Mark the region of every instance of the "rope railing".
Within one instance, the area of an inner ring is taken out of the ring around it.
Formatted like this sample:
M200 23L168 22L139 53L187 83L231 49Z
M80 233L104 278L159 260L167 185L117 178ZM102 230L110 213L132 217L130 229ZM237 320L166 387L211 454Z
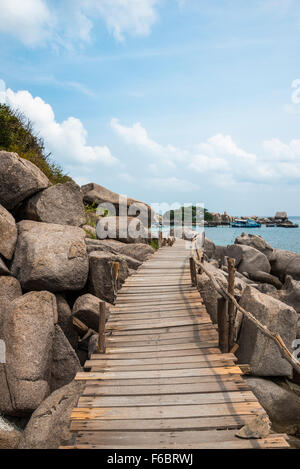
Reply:
M220 322L225 326L222 332L221 342L223 342L223 348L224 346L224 334L228 336L228 343L231 347L235 347L234 341L235 333L235 321L236 311L240 312L267 337L275 343L283 359L286 359L297 373L300 374L300 363L292 354L288 349L280 335L271 331L264 325L260 321L255 318L253 314L241 307L234 296L234 264L230 259L228 266L229 276L228 289L225 288L209 271L202 262L204 253L203 249L198 249L195 245L196 239L193 239L191 243L190 271L192 284L197 287L197 271L196 266L209 277L215 289L226 302L219 310L220 314L224 314L228 313L228 320L224 321L224 318L220 318ZM224 323L228 322L227 329Z

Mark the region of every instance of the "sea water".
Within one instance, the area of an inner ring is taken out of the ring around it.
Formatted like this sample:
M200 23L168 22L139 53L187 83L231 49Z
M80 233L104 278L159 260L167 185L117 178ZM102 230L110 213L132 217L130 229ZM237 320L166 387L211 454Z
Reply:
M215 244L225 246L233 244L236 238L244 232L248 234L256 234L261 236L274 248L296 252L300 254L300 228L267 227L263 225L259 228L233 228L229 226L207 227L205 229L205 233L206 237L213 241ZM300 226L300 216L296 216L294 217L288 217L292 222ZM163 231L165 234L169 233L170 228L164 228ZM196 228L196 232L204 229L202 228ZM153 232L157 231L157 228L153 228Z
M248 234L256 234L262 236L273 248L297 252L300 254L300 228L267 227L263 224L260 228L233 228L229 226L222 226L207 228L205 230L206 237L212 240L216 244L225 246L233 244L236 238L244 232ZM288 217L292 222L300 225L300 217Z

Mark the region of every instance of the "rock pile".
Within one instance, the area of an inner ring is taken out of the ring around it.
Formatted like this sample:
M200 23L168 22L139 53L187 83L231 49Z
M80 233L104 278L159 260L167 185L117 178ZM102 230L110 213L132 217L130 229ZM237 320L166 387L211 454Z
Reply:
M98 331L100 302L114 303L119 289L126 278L154 253L148 242L148 223L145 227L138 218L133 218L135 223L140 223L141 234L138 240L132 238L130 233L118 235L119 217L109 217L118 230L114 240L112 234L101 240L97 239L95 226L100 217L86 208L84 202L108 201L110 191L94 184L82 188L71 182L52 186L45 175L34 165L16 154L0 151L0 339L5 342L6 350L5 363L0 363L0 412L7 420L0 420L0 447L43 448L55 448L69 439L68 426L70 413L79 396L81 385L73 380L88 356L88 339L81 340L87 330ZM18 419L29 421L23 434L9 422ZM119 262L119 272L117 280L113 273L113 265Z
M300 255L293 252L273 249L261 236L243 233L232 246L217 246L207 238L204 243L205 261L206 267L220 283L227 287L227 257L234 258L236 267L235 286L235 296L241 306L246 310L252 313L258 320L270 330L280 334L288 349L293 353L298 343L296 339L300 339ZM275 344L258 330L249 320L238 313L236 323L238 348L236 352L238 363L250 365L251 373L253 377L249 378L249 384L267 412L276 431L283 431L293 434L300 434L299 420L300 416L300 388L295 383L296 393L291 389L286 389L286 379L299 382L299 376L294 376L292 367L280 354ZM207 309L213 321L217 324L217 304L219 296L207 274L198 275L198 286Z

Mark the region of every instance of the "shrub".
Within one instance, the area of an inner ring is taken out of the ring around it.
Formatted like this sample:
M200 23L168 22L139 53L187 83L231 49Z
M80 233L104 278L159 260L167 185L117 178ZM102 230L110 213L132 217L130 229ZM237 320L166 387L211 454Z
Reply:
M51 154L46 154L43 140L35 133L32 124L26 116L20 112L12 109L8 106L0 103L0 149L3 150L17 153L20 157L30 161L36 165L48 178L52 184L63 183L73 180L68 175L64 174L62 168L51 159Z

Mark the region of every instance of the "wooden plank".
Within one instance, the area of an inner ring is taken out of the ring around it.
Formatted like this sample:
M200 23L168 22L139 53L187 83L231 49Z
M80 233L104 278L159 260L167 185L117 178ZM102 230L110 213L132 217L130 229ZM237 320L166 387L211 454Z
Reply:
M144 358L151 358L168 357L185 356L183 357L194 356L200 356L212 354L220 353L219 348L205 348L201 349L197 348L192 349L184 350L179 349L163 351L153 352L140 352L142 351L137 352L121 353L110 354L106 355L106 359L123 359ZM99 358L99 354L92 354L91 359L95 359Z
M199 324L187 326L168 327L151 329L140 330L122 331L113 331L113 337L127 336L130 335L130 336L150 334L164 334L170 332L175 333L191 331L195 332L213 327L215 327L211 322L206 324ZM110 330L107 335L111 335L112 333Z
M137 430L141 431L152 430L160 431L164 430L181 431L187 429L191 431L202 431L217 428L221 430L224 429L238 429L250 422L254 418L252 414L250 415L241 415L214 417L215 416L198 418L150 419L144 420L140 419L136 420L91 420L73 420L71 423L71 431L80 431L84 430L89 431L122 431L120 430L131 431Z
M195 338L197 339L202 336L203 333L213 333L217 334L216 328L212 325L208 324L207 326L202 328L198 330L187 331L177 332L170 332L154 334L153 333L149 334L144 334L132 335L129 331L128 335L116 336L115 335L111 336L107 336L107 342L115 343L120 342L129 342L127 341L134 342L144 340L149 340L153 341L160 340L164 340L182 338Z
M161 365L169 363L190 363L194 362L201 363L210 363L216 361L214 360L222 361L225 363L229 360L233 361L237 360L236 356L231 353L226 354L216 353L218 354L203 355L197 356L197 355L186 357L179 356L175 357L166 357L144 358L129 358L121 360L117 359L113 357L109 356L96 355L93 359L86 361L85 366L87 367L97 365L104 365L115 366L146 365Z
M135 312L140 314L144 312L161 312L174 311L172 312L179 311L183 311L189 313L190 311L199 312L203 307L201 302L194 305L189 305L169 304L164 306L158 305L160 304L154 305L147 305L149 306L142 305L126 307L119 307L119 305L114 306L110 306L110 310L112 314L117 313L133 313Z
M221 361L225 363L225 365L228 360L233 361L237 361L235 355L228 353L230 354L216 354L197 356L184 357L180 356L174 357L165 357L133 359L112 359L108 357L103 357L100 355L96 358L86 361L85 366L88 367L98 365L121 366L144 365L148 365L155 364L153 365L174 364L183 364L195 362L198 363L210 363L216 361Z
M169 444L168 446L162 445L158 446L159 449L218 449L216 450L225 449L287 449L289 446L284 436L271 435L266 438L258 440L248 440L236 438L234 441L214 442L212 441L208 442L189 444ZM118 445L117 447L112 447L112 445L82 445L78 444L75 448L80 449L130 449L129 446L125 446ZM138 445L132 444L130 447L134 449L154 449L152 444L144 444Z
M168 432L170 431L158 432L133 432L112 431L108 432L100 431L96 433L91 432L91 431L79 432L77 440L78 444L99 444L100 441L102 445L112 445L113 447L124 446L130 446L133 442L134 446L149 445L150 441L153 448L164 448L175 447L180 444L189 445L195 445L212 442L217 443L229 442L232 444L239 440L239 444L244 443L235 436L236 430L210 430L204 431L178 431ZM272 435L272 442L274 437Z
M111 330L115 329L122 330L132 330L147 329L147 327L152 329L164 327L175 327L180 326L200 324L209 323L209 319L206 317L196 317L192 319L186 318L188 319L170 319L152 320L154 321L148 320L132 321L133 325L129 320L126 324L126 321L122 322L108 322L106 326L107 326L107 330Z
M225 382L232 381L237 382L238 378L242 381L241 375L223 375L191 376L187 376L160 378L147 378L142 381L139 379L134 379L128 378L127 380L121 379L111 379L103 380L99 375L95 373L95 378L91 377L87 380L83 379L87 384L92 383L98 383L101 387L108 386L133 386L133 387L142 385L149 386L157 385L157 386L169 384L175 385L180 384L190 384L205 383L219 381Z
M107 347L107 353L114 354L120 353L151 352L158 352L174 350L182 350L197 349L212 348L216 348L218 345L216 341L202 341L204 342L180 344L168 345L149 346L135 347L113 348Z
M190 369L162 370L162 371L157 370L153 371L135 371L101 372L87 372L85 373L81 372L77 373L75 379L79 380L102 379L100 380L112 379L116 379L120 380L125 379L138 379L161 378L182 377L205 376L209 376L242 374L242 372L238 366L231 366L225 367L198 368Z
M185 369L206 368L210 366L217 367L221 367L225 365L230 366L234 366L234 361L230 360L226 362L221 360L215 360L208 363L199 363L195 362L191 363L181 363L179 364L175 363L151 365L134 365L125 367L123 366L114 366L106 365L106 366L94 364L90 366L85 365L85 368L89 369L93 372L101 371L106 372L112 371L114 372L127 370L131 372L132 371L141 371L170 370L175 370L179 369L181 370Z
M254 395L251 391L245 391L227 392L223 392L202 394L181 394L159 395L153 395L139 396L135 395L127 396L84 396L79 398L78 407L95 407L99 408L108 407L131 407L164 406L191 405L198 405L219 404L228 403L228 404L244 402L256 402L256 399Z
M189 394L198 393L225 392L232 391L245 391L250 389L244 381L221 381L216 380L209 382L204 382L181 384L147 385L138 385L132 386L128 385L118 386L100 385L96 382L88 382L82 394L86 396L103 396L144 395L148 396L153 395L178 394L191 393Z
M128 341L130 342L123 342L111 343L108 345L112 348L117 348L131 346L133 345L141 347L141 346L160 345L178 344L193 343L196 341L191 338L165 339L164 338L160 339L147 341L142 341L136 340L136 342ZM206 335L206 340L217 340L216 334ZM205 340L204 336L203 339L198 339L199 341L201 340Z
M139 419L152 419L202 417L207 417L250 414L254 415L266 413L257 401L255 402L250 402L223 404L189 405L162 406L138 407L133 407L89 408L74 408L71 417L72 420L79 420L96 419L111 420L116 419L120 420Z
M164 319L171 319L171 320L175 319L192 318L196 318L201 317L202 314L205 314L203 308L199 309L190 313L183 311L178 311L173 312L173 311L162 312L154 313L156 312L140 313L112 313L110 316L110 323L116 322L127 321L153 320Z

